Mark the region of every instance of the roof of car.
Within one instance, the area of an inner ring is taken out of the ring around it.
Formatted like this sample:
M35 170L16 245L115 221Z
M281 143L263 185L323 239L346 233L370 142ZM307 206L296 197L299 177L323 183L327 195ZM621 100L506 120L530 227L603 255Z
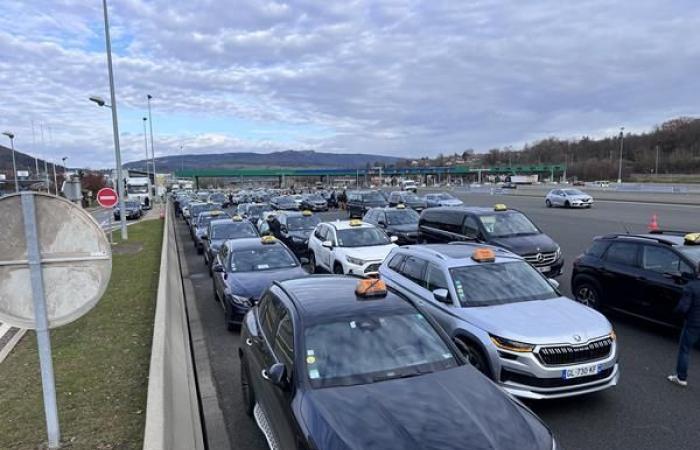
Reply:
M263 243L262 238L260 237L254 237L250 238L243 238L231 240L226 241L225 245L229 247L229 249L235 248L237 250L246 250L265 247L285 247L283 243L276 239L271 243Z
M397 251L403 253L410 253L419 254L423 257L436 261L438 260L449 266L460 266L481 264L472 259L472 255L476 249L485 248L490 248L495 252L496 256L495 263L517 260L521 260L521 257L509 251L497 246L492 246L481 243L471 242L457 242L446 244L432 244L410 245L403 246Z
M227 219L220 219L212 220L210 223L210 227L214 227L218 225L223 225L233 223L246 224L250 226L254 226L251 222L244 220L234 221L230 218L225 218Z
M615 239L619 238L626 239L633 239L647 242L652 241L670 245L677 245L681 246L685 244L684 236L679 234L655 233L628 234L626 233L613 233L600 237L603 239Z
M311 322L316 321L323 321L330 318L338 318L355 313L389 309L396 310L411 310L415 308L411 303L401 296L389 289L386 296L365 298L356 296L355 292L359 279L354 277L331 275L315 275L306 277L277 282L274 283L287 293L303 320Z
M472 213L476 215L483 215L497 213L505 213L513 211L520 212L518 209L508 208L504 210L497 210L493 207L460 206L444 206L442 207L437 207L426 210L426 212L446 211L457 212L465 212Z
M331 222L326 222L337 230L341 230L359 228L374 228L375 226L366 222L355 219L351 220L339 220ZM351 222L356 223L361 222L357 225L351 225Z

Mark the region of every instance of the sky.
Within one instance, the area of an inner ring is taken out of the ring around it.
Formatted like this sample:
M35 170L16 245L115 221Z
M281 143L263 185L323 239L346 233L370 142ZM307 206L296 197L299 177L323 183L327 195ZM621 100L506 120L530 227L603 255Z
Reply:
M302 0L285 2L262 0L110 0L109 4L122 160L130 161L144 158L143 122L147 94L151 94L156 157L184 153L263 152L290 149L379 154L412 157L521 145L551 136L567 139L613 135L623 126L630 131L646 131L672 117L698 115L700 96L700 5L697 1L611 0L453 0ZM111 113L87 100L92 94L110 99L101 1L97 0L3 0L0 10L0 129L14 131L16 149L56 161L67 155L69 167L109 167L115 165Z

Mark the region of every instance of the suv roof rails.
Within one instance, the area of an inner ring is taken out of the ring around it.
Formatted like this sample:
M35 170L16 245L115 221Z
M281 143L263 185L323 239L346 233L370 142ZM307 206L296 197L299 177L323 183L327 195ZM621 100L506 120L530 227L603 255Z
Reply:
M658 238L647 234L638 234L616 233L610 233L602 236L603 239L624 238L633 238L653 241L664 244L669 245L675 245L678 243L673 241L659 237Z
M662 235L670 235L683 237L686 235L692 233L688 231L674 230L668 230L660 229L658 230L652 230L648 233L653 235L657 234Z
M401 249L416 250L427 252L443 260L446 260L446 257L441 253L429 247L424 246L424 245L417 244L414 244L410 245L405 245L400 247Z

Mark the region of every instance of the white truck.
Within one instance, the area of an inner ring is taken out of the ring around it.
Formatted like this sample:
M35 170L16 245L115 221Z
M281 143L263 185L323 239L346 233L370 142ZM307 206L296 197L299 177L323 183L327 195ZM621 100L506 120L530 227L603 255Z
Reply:
M414 194L417 190L417 186L418 187L416 182L412 180L402 180L400 183L401 190L414 192Z
M511 175L508 180L512 183L517 184L534 184L538 182L538 175L534 174L536 175Z
M149 177L130 177L126 179L126 188L127 200L134 201L139 201L143 208L148 209L152 207L152 199L149 192Z

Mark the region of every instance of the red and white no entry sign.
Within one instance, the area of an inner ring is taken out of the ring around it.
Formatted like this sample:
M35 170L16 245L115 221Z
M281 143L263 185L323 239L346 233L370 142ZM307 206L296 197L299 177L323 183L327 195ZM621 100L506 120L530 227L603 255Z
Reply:
M111 188L103 188L98 191L96 198L98 204L104 208L111 208L115 206L118 202L118 196L115 190Z

